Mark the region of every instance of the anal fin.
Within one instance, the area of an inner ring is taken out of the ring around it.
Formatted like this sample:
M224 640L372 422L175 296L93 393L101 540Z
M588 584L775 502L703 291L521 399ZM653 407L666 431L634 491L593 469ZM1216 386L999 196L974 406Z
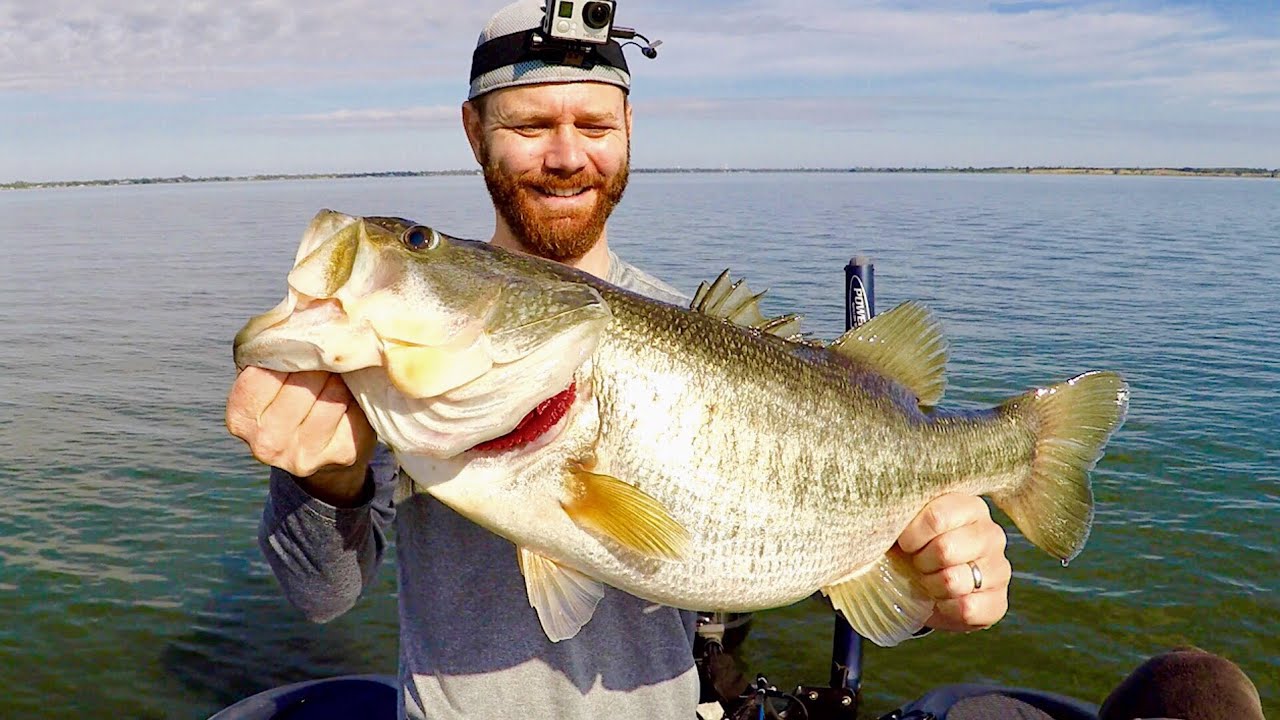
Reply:
M520 546L518 550L518 562L525 581L530 605L535 609L545 633L552 643L571 638L590 620L598 603L603 597L604 591L602 583Z
M919 574L900 550L894 547L882 558L851 577L832 586L823 587L822 591L858 633L883 647L895 646L922 628L934 610L935 603L919 581Z

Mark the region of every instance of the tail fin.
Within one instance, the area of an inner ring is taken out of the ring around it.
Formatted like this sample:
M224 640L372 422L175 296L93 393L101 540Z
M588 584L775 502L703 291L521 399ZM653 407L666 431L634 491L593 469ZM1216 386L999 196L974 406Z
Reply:
M1117 373L1092 371L1053 386L1032 391L1002 404L996 412L1019 418L1036 434L1030 477L1019 486L992 495L993 502L1005 512L1032 543L1066 563L1081 551L1088 536L1093 516L1093 498L1088 475L1102 455L1102 449L1111 435L1122 423L1128 410L1129 387Z

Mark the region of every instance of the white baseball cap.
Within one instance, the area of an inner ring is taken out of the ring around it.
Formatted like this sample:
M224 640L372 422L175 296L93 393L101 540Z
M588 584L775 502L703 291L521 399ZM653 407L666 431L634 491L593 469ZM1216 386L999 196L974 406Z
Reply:
M501 9L493 16L480 34L473 58L468 100L497 89L530 84L591 81L615 85L629 93L630 75L620 48L613 39L600 49L606 52L593 53L594 62L587 65L566 64L573 61L557 62L553 55L520 52L516 46L530 36L530 30L541 29L545 15L544 0L518 0ZM507 52L494 54L485 52L504 45Z

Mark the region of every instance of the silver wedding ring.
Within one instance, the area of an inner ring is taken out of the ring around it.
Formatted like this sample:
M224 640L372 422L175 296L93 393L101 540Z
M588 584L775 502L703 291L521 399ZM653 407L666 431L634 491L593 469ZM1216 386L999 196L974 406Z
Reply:
M973 582L973 590L976 591L982 587L983 583L983 575L975 562L971 561L967 563L971 570Z

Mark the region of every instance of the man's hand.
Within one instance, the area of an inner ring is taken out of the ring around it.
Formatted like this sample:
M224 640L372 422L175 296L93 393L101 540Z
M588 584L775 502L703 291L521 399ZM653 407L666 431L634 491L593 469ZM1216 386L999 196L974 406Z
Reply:
M925 625L936 629L965 632L984 629L998 622L1008 610L1008 588L1011 577L1011 566L1004 554L1007 540L1004 530L991 519L989 508L981 498L949 493L927 504L901 534L898 544L922 574L924 586L937 601L936 610ZM975 590L975 573L972 566L976 566L981 578L981 588Z
M254 457L262 462L282 469L299 478L305 489L316 498L337 506L357 504L363 492L367 467L376 443L376 435L340 376L325 372L286 373L250 367L239 374L229 393L225 418L228 431L248 444Z

